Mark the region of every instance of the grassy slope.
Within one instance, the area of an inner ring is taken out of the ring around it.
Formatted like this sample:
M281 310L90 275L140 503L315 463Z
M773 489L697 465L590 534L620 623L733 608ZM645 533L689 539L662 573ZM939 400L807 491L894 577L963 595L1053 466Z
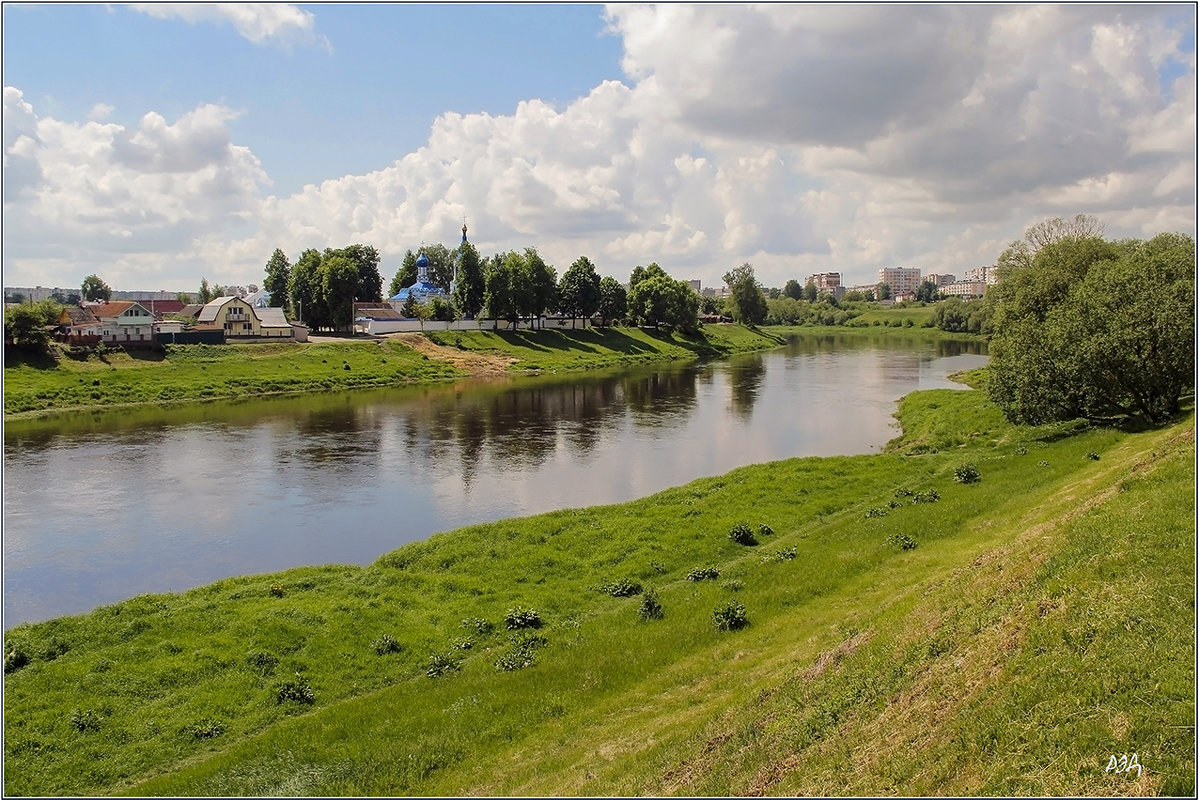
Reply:
M202 400L279 393L297 393L388 386L461 377L462 373L444 362L432 360L395 341L362 341L341 343L282 343L212 346L168 346L164 352L113 351L102 358L92 355L85 359L23 358L19 352L7 352L4 374L5 415L32 414L93 407ZM428 335L437 342L450 345L460 338L464 347L516 356L515 371L542 369L585 369L652 360L693 358L769 348L782 343L781 336L757 333L739 326L708 326L700 336L691 337L631 329L525 332L452 332Z
M746 468L630 503L475 526L405 547L366 568L333 566L229 580L184 594L138 598L82 616L18 628L5 636L35 658L5 680L5 794L134 792L155 795L372 795L1077 794L1194 794L1193 421L1146 433L1007 426L978 392L932 391L909 396L900 408L906 436L881 456L786 461ZM547 623L534 665L514 673L495 670L512 645L503 631L480 635L460 621L482 617L496 624L516 604L538 608ZM638 598L610 598L596 588L625 576L657 590L667 616L644 624L637 619ZM714 607L735 601L745 605L752 625L739 632L719 632L709 622ZM276 704L276 687L299 674L316 692L316 705ZM739 520L775 529L756 549L735 545L724 534ZM1146 769L1140 777L1104 773L1110 755L1135 752ZM899 488L939 491L940 502L887 507ZM431 653L458 658L462 670L432 680L424 675ZM967 459L980 467L982 482L967 486L952 481L953 468ZM371 644L387 632L403 645L401 652L378 656ZM709 564L722 570L718 581L687 582L688 571ZM900 533L919 545L905 552L887 541Z

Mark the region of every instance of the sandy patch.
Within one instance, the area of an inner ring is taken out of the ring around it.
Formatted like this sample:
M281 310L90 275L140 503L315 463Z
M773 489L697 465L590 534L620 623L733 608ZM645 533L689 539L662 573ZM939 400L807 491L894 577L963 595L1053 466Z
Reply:
M518 360L515 357L461 350L456 348L436 344L419 332L401 332L387 335L386 338L396 340L406 346L435 360L448 363L472 376L489 377L510 375L509 367Z

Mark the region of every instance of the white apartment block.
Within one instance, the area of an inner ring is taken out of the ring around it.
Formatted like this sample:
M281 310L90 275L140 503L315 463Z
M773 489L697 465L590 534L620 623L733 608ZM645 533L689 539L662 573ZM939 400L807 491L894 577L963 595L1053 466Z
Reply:
M897 297L904 294L913 293L919 288L922 280L920 268L888 267L879 269L879 275L878 282L888 284L890 288L892 297Z
M816 289L830 292L834 292L841 287L841 273L829 272L808 276L805 280L804 286L810 283L814 285Z
M947 296L955 296L965 298L981 297L985 294L987 287L987 283L983 281L971 280L961 280L940 287L940 291Z
M997 284L999 280L998 271L995 266L984 266L965 271L964 279L967 281L978 281L990 285Z

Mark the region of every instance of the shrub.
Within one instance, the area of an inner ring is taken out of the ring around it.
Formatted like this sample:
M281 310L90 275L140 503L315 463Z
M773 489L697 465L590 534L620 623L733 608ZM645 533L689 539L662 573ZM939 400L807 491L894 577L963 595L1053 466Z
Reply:
M70 723L76 730L81 732L98 730L100 727L101 719L98 713L90 709L82 710L77 708L70 714Z
M660 619L664 617L664 613L655 590L651 589L644 594L638 612L639 616L642 621L647 621L655 619Z
M516 606L506 612L506 626L508 630L520 630L518 629L540 628L542 624L542 620L538 612L533 609L526 609L520 606Z
M481 618L466 618L461 621L462 627L474 630L477 635L486 636L490 634L494 629L494 625L488 620Z
M981 476L976 466L967 462L955 468L954 473L954 480L959 483L968 484L979 482Z
M380 656L391 653L399 653L402 649L402 645L391 635L385 633L371 643L371 647L375 650L376 654Z
M1086 458L1090 460L1099 460L1099 455L1095 452L1091 451L1086 454Z
M877 508L871 508L866 514L866 519L874 518L878 518L886 515L888 510Z
M728 537L735 542L742 545L750 546L758 544L753 532L747 524L739 523L729 531Z
M613 597L628 597L641 594L642 590L641 585L626 578L616 581L608 582L601 586L601 591Z
M505 672L509 672L522 669L533 664L536 650L549 644L545 638L538 635L526 635L522 637L515 637L509 650L498 658L495 664L497 669Z
M217 720L211 719L205 719L184 728L184 734L196 739L211 739L222 735L225 731L225 727L223 723Z
M908 535L897 533L890 536L887 541L893 545L897 546L902 550L909 550L914 549L917 545L916 541Z
M429 657L429 664L426 670L426 675L430 678L436 678L451 672L460 670L460 662L452 657L444 654L434 654Z
M271 583L269 590L270 595L276 597L283 597L285 593L284 587L279 583Z
M28 652L22 644L10 644L5 650L4 669L4 673L7 674L27 665L30 661L30 656Z
M926 492L918 492L912 497L912 504L929 503L933 503L939 500L940 496L938 491L933 489Z
M703 568L696 568L689 572L686 578L690 581L701 581L707 579L717 579L721 573L716 567L710 566Z
M774 531L769 525L765 524L759 524L758 529L759 534L763 536L768 536L773 535Z
M283 682L276 687L276 700L277 704L292 702L312 705L315 700L315 693L305 679L297 672L294 679Z
M762 562L769 562L791 560L796 559L796 549L793 547L765 553L762 557Z
M712 615L712 623L717 629L726 631L739 629L748 625L748 616L744 605L737 603L730 603L724 606L715 608Z
M1028 451L1027 447L1023 446L1018 446L1015 451L1016 455L1027 455Z

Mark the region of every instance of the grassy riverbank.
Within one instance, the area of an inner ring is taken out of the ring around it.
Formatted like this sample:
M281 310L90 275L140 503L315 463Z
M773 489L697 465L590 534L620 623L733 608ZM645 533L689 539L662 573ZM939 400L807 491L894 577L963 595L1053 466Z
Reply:
M5 794L292 795L715 795L733 794L1194 795L1193 419L1141 434L1071 425L1028 428L1009 426L978 391L936 391L907 396L898 412L906 432L881 455L800 459L744 468L626 504L564 511L466 528L403 547L367 567L327 566L233 579L177 595L143 596L85 614L7 631L5 679ZM537 611L542 627L506 630L506 617L518 608ZM1142 772L1106 772L1110 757L1137 752ZM727 536L739 524L747 524L760 544L743 546ZM735 623L741 605L749 625L730 631L713 626L714 612ZM663 617L641 620L648 590L656 593ZM967 463L978 469L979 482L955 482Z
M397 339L211 346L170 346L154 351L117 350L84 358L29 357L16 350L6 351L4 378L5 416L28 416L72 410L282 394L309 393L449 380L466 376L472 367L459 361L460 353L486 352L502 363L501 371L578 370L665 359L693 359L775 347L783 342L779 335L728 325L707 327L696 337L623 328L527 332L461 332L461 348L455 347L457 331L447 337L430 333L426 339L452 346L415 350Z

